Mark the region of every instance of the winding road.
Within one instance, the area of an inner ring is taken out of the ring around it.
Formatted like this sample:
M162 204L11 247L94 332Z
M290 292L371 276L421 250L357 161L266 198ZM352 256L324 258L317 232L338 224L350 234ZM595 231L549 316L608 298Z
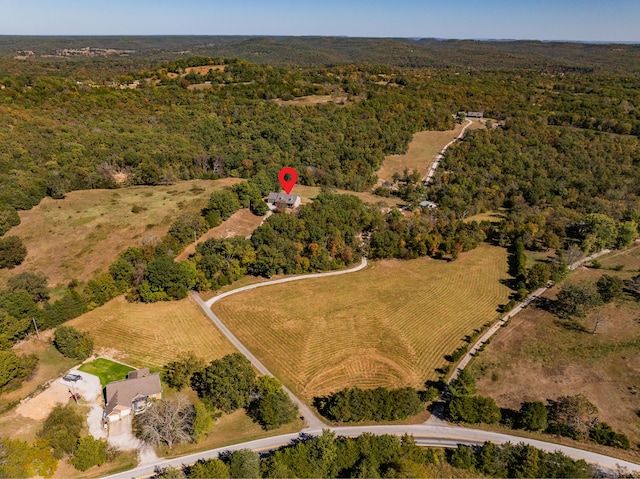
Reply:
M354 267L343 270L289 277L246 286L217 295L205 302L200 298L198 294L192 291L191 295L195 302L201 307L204 312L234 346L240 352L244 355L261 374L274 376L240 341L224 324L211 309L211 306L218 301L232 295L262 287L296 281L333 276L351 273L359 271L367 267L367 261L364 256L360 263ZM283 389L298 406L300 412L307 424L305 431L309 429L320 430L327 425L301 400L287 388L283 385Z

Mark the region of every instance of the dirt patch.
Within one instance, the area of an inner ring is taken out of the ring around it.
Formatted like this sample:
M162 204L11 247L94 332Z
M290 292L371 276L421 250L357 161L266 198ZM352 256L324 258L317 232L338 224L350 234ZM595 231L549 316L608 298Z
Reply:
M36 420L44 420L57 404L65 404L69 401L70 397L68 388L62 384L55 382L52 385L41 393L16 407L16 413L24 417Z

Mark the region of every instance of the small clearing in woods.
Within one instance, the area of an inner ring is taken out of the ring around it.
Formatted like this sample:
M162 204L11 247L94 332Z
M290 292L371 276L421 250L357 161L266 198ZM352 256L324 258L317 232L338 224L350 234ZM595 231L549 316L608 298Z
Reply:
M259 226L264 217L255 215L245 208L236 212L228 219L218 226L211 229L198 239L196 243L189 244L175 259L179 261L187 260L189 256L195 252L195 245L203 242L211 238L228 238L236 236L241 236L245 237L251 235L255 229Z
M380 169L377 173L379 179L378 186L382 185L385 181L392 182L392 177L395 172L403 174L404 170L414 171L418 171L423 178L426 175L435 157L442 148L459 134L464 125L462 124L457 124L454 130L438 131L425 131L414 134L412 140L406 153L401 155L390 155L386 157ZM486 128L484 124L477 121L473 121L466 131Z

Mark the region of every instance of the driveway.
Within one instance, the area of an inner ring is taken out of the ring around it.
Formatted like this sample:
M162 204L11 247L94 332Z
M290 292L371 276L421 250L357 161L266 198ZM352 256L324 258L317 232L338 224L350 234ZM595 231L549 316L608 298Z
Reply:
M109 423L109 427L107 440L110 445L122 450L138 450L139 466L156 463L159 459L152 447L143 445L143 443L132 434L132 416L126 416L120 420Z
M70 373L80 375L83 379L75 382L66 381L60 378L52 382L48 388L44 390L39 394L21 403L16 409L16 413L24 417L36 420L42 420L46 419L57 404L65 404L69 401L72 390L78 393L82 399L93 405L97 401L101 404L101 399L102 389L100 383L99 378L90 374L81 371L71 370Z

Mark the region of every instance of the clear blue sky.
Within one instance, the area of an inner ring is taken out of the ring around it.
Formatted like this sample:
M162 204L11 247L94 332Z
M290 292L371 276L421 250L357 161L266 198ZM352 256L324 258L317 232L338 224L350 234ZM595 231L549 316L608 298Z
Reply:
M0 34L51 35L158 35L166 34L257 35L339 35L359 37L414 37L618 41L640 41L640 0L387 0L297 0L108 0L0 0Z

